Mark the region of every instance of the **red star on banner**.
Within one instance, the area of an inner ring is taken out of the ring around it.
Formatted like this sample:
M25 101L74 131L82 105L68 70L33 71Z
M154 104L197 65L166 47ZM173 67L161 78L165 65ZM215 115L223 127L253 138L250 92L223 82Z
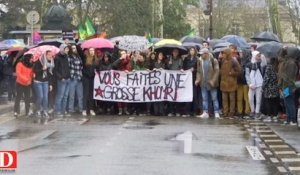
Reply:
M95 95L96 98L99 94L100 97L103 97L103 91L100 87L99 85L98 88L95 89L96 94Z

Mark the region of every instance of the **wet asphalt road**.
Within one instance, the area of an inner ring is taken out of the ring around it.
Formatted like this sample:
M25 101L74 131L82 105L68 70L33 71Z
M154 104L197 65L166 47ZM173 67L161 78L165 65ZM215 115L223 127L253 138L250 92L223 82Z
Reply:
M0 123L0 150L18 150L18 168L14 174L27 175L145 175L218 175L222 174L235 175L253 175L300 174L296 167L300 167L298 151L292 147L293 143L282 147L282 143L269 143L269 140L279 140L286 135L283 130L279 134L271 132L270 127L258 121L219 120L213 119L184 118L168 117L96 116L89 120L76 116L70 118L50 121L47 125L33 123L32 119L23 117L13 120L10 113L1 116L1 119L9 118ZM193 132L192 149L191 154L183 154L183 141L173 140L177 135L186 131ZM265 160L254 160L247 150L245 146L256 146ZM290 151L288 155L276 155L281 151ZM291 163L289 158L296 161ZM290 153L295 150L295 154Z

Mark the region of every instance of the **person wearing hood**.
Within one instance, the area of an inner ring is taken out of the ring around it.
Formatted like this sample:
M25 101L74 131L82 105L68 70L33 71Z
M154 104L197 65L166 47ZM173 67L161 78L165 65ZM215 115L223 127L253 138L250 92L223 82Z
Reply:
M220 53L219 57L222 57L222 59L220 71L220 89L222 93L223 116L225 118L229 117L229 119L233 117L235 113L236 103L236 93L238 85L237 82L237 78L240 73L241 68L240 67L239 63L234 59L232 55L232 51L230 48L226 48L221 52Z
M298 68L296 64L296 58L295 58L291 55L289 55L288 50L287 48L282 48L279 52L279 61L281 62L279 66L278 79L278 85L280 90L283 97L287 115L287 119L284 124L296 125L297 122L296 115L295 94L294 93L296 89L296 85L295 84Z
M246 80L249 87L249 92L248 92L250 108L251 110L250 117L260 119L260 114L262 94L262 87L263 83L264 71L266 65L262 63L262 59L263 55L261 55L261 53L257 51L253 51L252 54L251 63L249 63L246 67ZM255 101L254 99L255 96Z
M24 95L26 117L28 115L29 115L30 104L31 84L32 84L33 72L32 68L33 66L33 55L32 54L28 54L24 55L22 60L16 64L16 88L17 94L15 99L14 110L14 116L17 117L20 115L20 100Z
M54 66L53 53L50 51L46 51L40 58L39 60L35 62L33 67L34 79L34 85L33 83L34 88L36 101L35 105L36 109L36 117L37 117L39 121L43 115L46 119L49 118L48 111L48 93L53 90L53 70Z
M69 46L65 44L61 44L60 48L60 52L56 55L56 57L54 61L55 66L54 69L54 74L57 81L57 90L55 100L55 110L57 117L70 116L70 114L66 112L68 97L69 97L70 83L70 59L71 61L69 54L70 50Z

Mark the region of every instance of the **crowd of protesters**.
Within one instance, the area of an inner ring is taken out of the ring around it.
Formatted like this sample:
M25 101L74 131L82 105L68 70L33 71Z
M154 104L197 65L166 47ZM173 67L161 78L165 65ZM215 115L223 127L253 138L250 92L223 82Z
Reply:
M155 53L150 49L144 52L137 51L130 53L125 50L119 50L117 43L113 52L106 52L93 48L82 50L77 44L61 44L59 53L55 55L50 51L45 52L38 61L33 62L33 55L27 54L14 66L10 57L2 58L1 67L1 80L5 79L8 84L9 100L15 100L14 113L16 117L20 116L20 100L24 98L26 115L32 115L30 105L34 106L33 111L37 118L49 118L49 114L58 117L67 117L77 114L94 116L98 114L136 115L142 116L146 115L187 117L191 116L202 118L207 118L211 117L232 119L237 118L245 118L262 119L266 121L277 121L280 114L287 114L285 124L296 125L298 98L295 82L299 71L296 58L290 57L286 48L281 49L277 58L266 58L252 46L251 50L237 48L234 44L216 53L212 53L208 42L204 42L201 50L191 46L187 55L181 55L178 49L174 49L169 56L161 52ZM174 70L191 70L193 77L193 101L185 103L167 102L130 103L97 101L93 99L94 77L96 71L112 70L110 69L128 72L132 71L161 69Z

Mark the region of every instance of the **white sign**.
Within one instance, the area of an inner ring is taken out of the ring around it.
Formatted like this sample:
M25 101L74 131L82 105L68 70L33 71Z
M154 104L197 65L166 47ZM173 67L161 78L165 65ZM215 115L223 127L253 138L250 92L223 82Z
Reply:
M190 70L182 72L180 71L160 70L150 71L141 71L131 72L127 73L122 71L116 71L112 70L110 71L105 71L97 72L94 79L94 99L99 100L107 101L124 102L133 102L131 103L146 102L171 101L172 102L191 102L193 98L193 90L192 73Z
M40 17L38 12L36 11L31 11L27 14L26 18L28 23L34 25L32 24L37 24L39 20Z

